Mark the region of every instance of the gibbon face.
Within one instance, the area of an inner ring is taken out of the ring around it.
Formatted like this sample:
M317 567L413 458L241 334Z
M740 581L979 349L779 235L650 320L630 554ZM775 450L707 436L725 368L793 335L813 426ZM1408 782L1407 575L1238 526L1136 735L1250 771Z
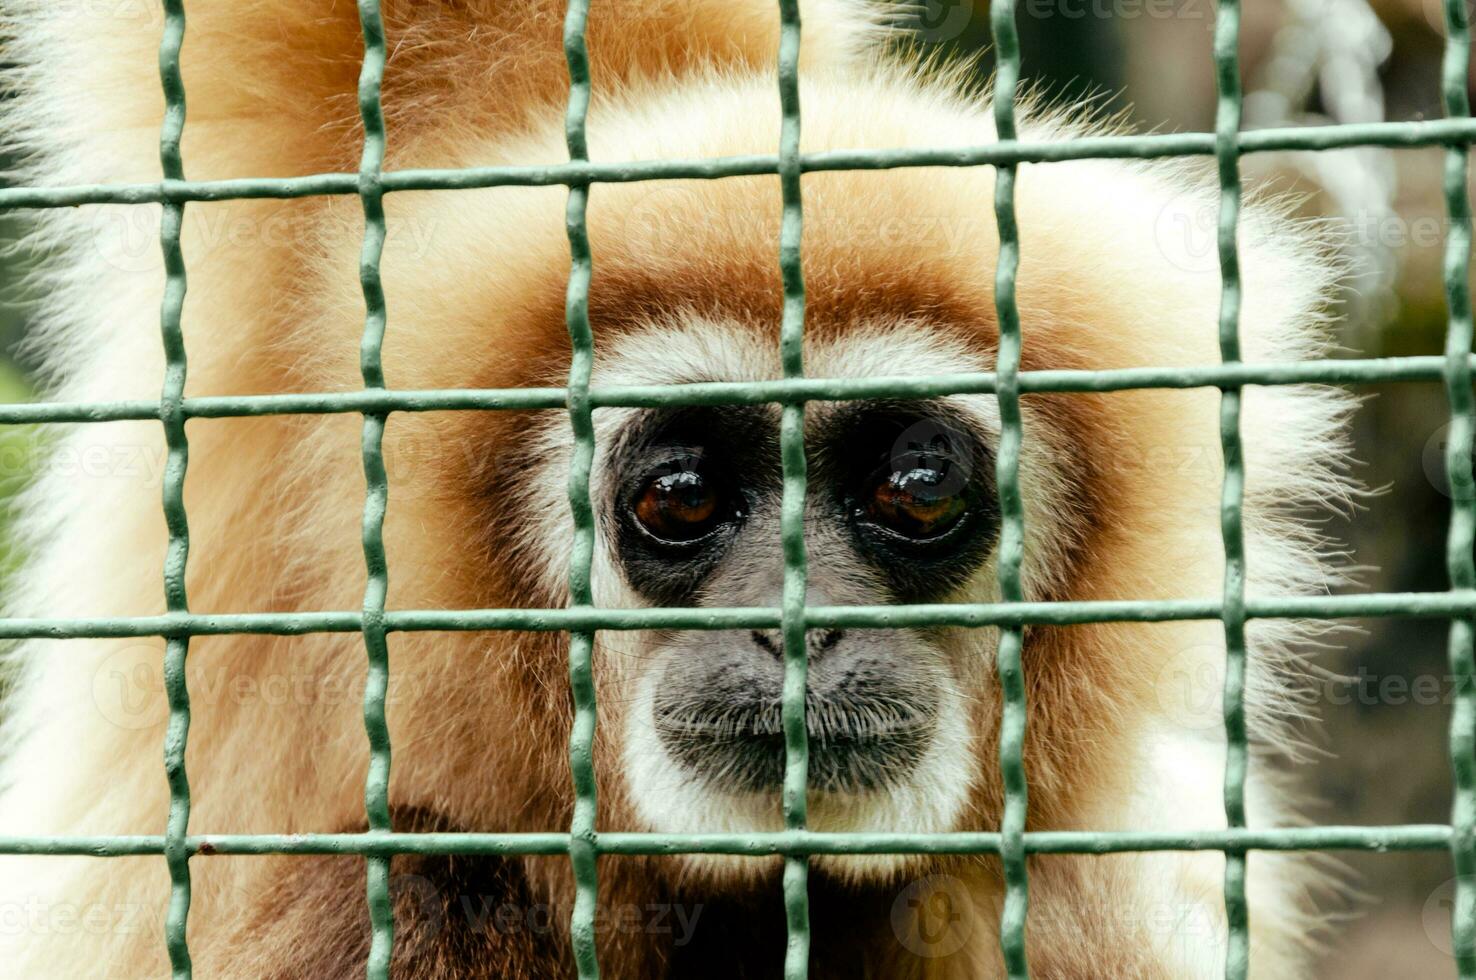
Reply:
M966 398L911 402L853 402L814 406L806 422L809 489L805 514L809 604L839 605L944 602L992 574L990 561L1000 528L992 459L997 423L992 405ZM616 424L603 457L601 511L609 562L628 598L659 606L778 606L784 578L780 539L779 411L769 405L638 411ZM836 630L809 632L810 782L816 819L835 826L949 828L955 824L976 770L969 710L982 692L982 645L938 629ZM629 655L633 704L625 720L623 761L636 809L656 828L740 829L777 828L784 756L780 698L784 673L779 631L766 631L642 633L629 645L606 639ZM916 330L891 337L894 356L922 338Z
M980 565L998 531L993 493L972 466L982 448L935 406L866 405L820 422L814 463L818 501L808 514L815 539L812 597L816 603L926 601L938 597ZM631 443L617 452L612 475L621 482L609 502L618 530L616 552L626 579L637 593L661 605L703 606L716 597L743 605L774 601L778 577L771 568L781 492L774 461L774 413L743 410L724 420L697 409L639 421ZM820 792L846 794L886 790L910 777L913 765L934 741L941 697L941 650L913 631L825 629L811 633L815 747L813 783ZM711 789L763 792L781 784L779 715L781 639L772 630L695 642L685 639L655 644L653 719L661 745L684 769Z
M805 512L809 605L838 605L980 601L997 597L993 559L1001 528L994 466L1000 419L992 395L816 403L806 407L807 489ZM619 607L778 606L782 592L780 410L772 404L597 411L593 492L599 537L593 585L597 604ZM994 631L896 628L809 632L810 825L818 829L947 831L966 826L982 772L979 746L995 716L990 671ZM603 729L614 744L606 787L629 803L635 825L668 832L735 832L781 828L783 646L778 631L609 631L597 635ZM596 361L594 384L754 380L778 376L777 350L766 330L691 314L639 326L608 339ZM991 353L967 335L914 318L887 318L808 345L808 370L833 377L954 373L985 369ZM551 447L540 476L557 486L568 450L567 422L557 416L543 420L539 439ZM1025 480L1049 493L1065 485L1039 451L1029 452ZM1043 554L1074 504L1061 493L1061 508L1035 528ZM555 543L567 539L562 513L546 511L533 536ZM709 857L680 862L715 871L750 873L755 862ZM905 863L892 859L865 862L876 869ZM846 862L847 876L861 872L860 862ZM1030 410L1038 428L1050 417Z

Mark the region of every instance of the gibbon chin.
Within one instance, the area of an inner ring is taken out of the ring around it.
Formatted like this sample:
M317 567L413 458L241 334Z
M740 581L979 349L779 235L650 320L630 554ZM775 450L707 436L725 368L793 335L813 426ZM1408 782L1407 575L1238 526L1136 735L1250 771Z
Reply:
M1205 389L1024 396L1025 591L1031 600L1216 598L1221 592L1219 392ZM1223 827L1222 626L1215 621L1032 627L1025 634L1031 829L1193 830ZM1024 370L1214 364L1219 267L1198 236L1217 199L1207 173L1188 165L1097 160L1022 166L1017 187ZM836 378L989 371L995 352L993 170L980 167L805 174L806 372ZM996 601L998 407L991 395L808 404L810 603ZM778 378L780 188L776 176L594 185L589 206L596 386ZM994 629L814 630L810 636L811 828L919 832L997 829L1001 813ZM780 640L776 632L600 632L597 636L599 828L610 831L741 832L781 828ZM605 607L775 605L781 590L777 406L597 411L595 601ZM402 389L562 386L567 374L565 187L506 187L387 195L385 377ZM564 489L574 438L562 411L399 412L388 423L390 609L557 607L565 604L572 526ZM397 830L562 831L572 817L566 635L465 631L391 636L392 813ZM189 649L191 834L349 832L364 829L363 640L354 634L195 637ZM355 610L363 600L361 418L342 414L193 420L188 427L189 607L199 613ZM353 196L189 203L184 222L189 396L358 389L360 201ZM27 642L7 720L0 834L160 835L166 824L162 639ZM184 53L186 174L193 180L356 171L361 137L354 94L362 47L353 3L191 0ZM780 128L773 0L650 0L591 5L590 156L606 162L774 153ZM561 2L384 0L389 57L384 83L389 169L551 163L566 159ZM31 183L157 182L159 10L7 0L8 60L21 62L4 127ZM80 424L47 440L41 478L20 505L30 556L9 615L149 616L164 612L160 424ZM1031 857L1029 961L1043 979L1218 977L1226 950L1220 853ZM993 857L826 857L812 862L813 977L1000 977L1001 868ZM161 384L159 206L47 210L35 234L57 270L34 348L56 399L156 399ZM614 978L777 976L785 942L776 857L601 857L600 965ZM573 880L563 857L395 857L396 977L567 977ZM369 940L361 857L201 856L193 860L189 943L197 977L362 976ZM161 857L0 857L0 976L140 978L165 972L166 867ZM883 55L884 13L858 0L806 0L801 65L804 150L977 146L995 139L986 95ZM1245 392L1246 534L1252 594L1315 593L1334 576L1304 511L1342 496L1344 395L1300 386ZM1319 353L1336 263L1277 204L1252 199L1240 221L1245 360L1303 359ZM1260 977L1306 975L1312 879L1289 857L1251 855L1252 969ZM1257 620L1251 628L1250 727L1269 749L1285 744L1302 626ZM1294 805L1258 762L1248 789L1254 826L1288 821ZM1030 109L1021 137L1048 141L1100 131L1093 121ZM918 923L942 888L954 914L943 931Z

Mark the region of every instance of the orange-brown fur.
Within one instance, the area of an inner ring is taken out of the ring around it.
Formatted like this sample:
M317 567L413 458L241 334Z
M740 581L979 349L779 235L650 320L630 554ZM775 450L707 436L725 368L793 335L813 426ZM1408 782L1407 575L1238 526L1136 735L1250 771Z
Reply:
M387 382L398 388L558 386L565 372L563 187L389 195ZM391 637L392 802L402 828L543 832L570 820L566 641L556 634L400 634ZM1070 479L1068 567L1033 570L1032 598L1205 598L1219 593L1217 401L1213 391L1027 396L1027 434ZM189 651L196 712L187 755L195 834L337 831L363 827L362 640L348 636L194 638ZM362 599L360 419L338 415L195 421L189 425L190 605L196 612L355 609ZM184 316L191 395L356 389L362 307L355 275L360 205L350 198L189 204L184 245L191 283ZM1217 277L1181 271L1153 252L1147 202L1173 175L1083 166L1059 179L1027 166L1019 184L1025 369L1212 363ZM804 263L812 341L841 337L862 317L920 318L990 358L994 349L992 172L939 169L806 175ZM182 150L189 177L284 176L357 167L358 22L351 3L195 0L183 56L190 111ZM543 163L561 159L565 80L558 4L386 0L388 168ZM557 607L519 533L527 507L563 507L563 486L525 487L535 412L396 414L385 438L392 487L386 529L391 608ZM588 35L596 90L589 131L597 160L772 152L778 137L776 5L766 2L594 2ZM0 826L4 833L162 833L169 800L161 768L160 640L33 643L33 677L23 696ZM656 316L718 316L778 343L778 180L754 176L699 183L600 185L591 192L592 322L600 351ZM1146 813L1120 804L1146 776L1139 741L1147 719L1161 720L1163 666L1189 650L1193 664L1217 662L1217 623L1033 628L1026 647L1032 828L1124 829ZM76 182L156 180L158 18L123 24L9 0L32 64L16 117L56 178ZM1032 858L1031 966L1045 979L1184 976L1173 943L1220 944L1219 857ZM198 976L354 976L367 953L362 864L344 858L200 857L194 860L190 943ZM157 480L109 473L65 495L52 477L31 506L38 584L15 608L45 616L159 613L164 531ZM600 900L609 907L671 901L711 909L710 928L690 950L637 930L600 934L606 976L774 976L783 950L773 864L725 884L669 858L603 858ZM0 901L145 910L138 930L2 935L4 976L144 976L162 972L163 859L0 858ZM833 2L805 4L806 148L987 142L989 125L938 84L850 58L863 24ZM162 371L156 318L163 280L152 261L108 265L107 210L59 218L49 236L85 241L77 264L91 283L65 288L51 337L58 392L69 397L154 397ZM569 973L567 861L396 858L396 875L430 883L438 902L462 888L551 909L547 935L426 934L404 892L397 976L541 978ZM814 976L995 977L999 868L987 859L911 863L910 871L954 876L971 895L970 941L954 955L922 958L902 947L890 925L899 882L816 873ZM1320 284L1295 244L1247 265L1249 357L1304 355ZM619 773L620 689L601 660L601 829L637 829ZM997 695L985 684L974 721L981 766L965 830L998 826ZM1277 910L1257 919L1256 954L1266 976L1298 976L1300 955L1275 924L1299 904L1282 885L1266 884ZM116 422L72 433L69 446L159 448L158 425ZM1203 912L1206 933L1186 938L1159 924L1165 909ZM1251 469L1286 491L1286 460L1251 453ZM230 688L242 680L298 684L285 699ZM1306 432L1328 441L1334 407L1313 406ZM1248 431L1278 413L1248 398ZM941 248L936 229L948 221L961 245ZM1186 809L1219 820L1213 796ZM118 700L114 676L144 708Z

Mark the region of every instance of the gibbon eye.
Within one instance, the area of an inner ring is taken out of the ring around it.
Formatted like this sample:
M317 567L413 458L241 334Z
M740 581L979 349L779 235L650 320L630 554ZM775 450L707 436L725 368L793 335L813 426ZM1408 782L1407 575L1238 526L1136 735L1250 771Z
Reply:
M648 478L635 497L631 509L635 518L644 530L663 542L684 544L699 541L734 517L734 510L718 482L698 469L682 469L673 472L661 473Z
M955 527L967 512L968 503L957 481L946 470L924 465L910 468L895 469L874 484L863 499L861 508L864 519L903 537L923 541L942 537Z

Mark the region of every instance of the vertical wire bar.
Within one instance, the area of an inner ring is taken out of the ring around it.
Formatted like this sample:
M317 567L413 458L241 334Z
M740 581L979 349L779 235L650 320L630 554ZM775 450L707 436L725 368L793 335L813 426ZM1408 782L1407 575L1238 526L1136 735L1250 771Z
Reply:
M1476 416L1473 412L1472 369L1473 328L1469 284L1472 223L1467 187L1469 146L1453 142L1445 150L1444 189L1449 220L1444 272L1448 311L1444 378L1451 419L1445 459L1452 500L1446 559L1451 589L1476 589L1476 488L1473 484L1472 455ZM1449 731L1451 764L1454 783L1452 855L1456 876L1456 890L1452 913L1453 951L1461 980L1476 980L1476 687L1476 619L1469 615L1451 619L1448 660L1458 686ZM1442 63L1443 103L1448 118L1469 117L1469 79L1470 39L1465 0L1446 0L1445 9L1447 40Z
M183 399L188 367L182 329L183 306L187 290L187 277L181 242L184 201L166 201L162 208L161 241L166 278L161 310L161 331L166 363L160 406L167 450L162 499L169 540L163 569L166 607L170 613L188 613L186 574L189 550L189 525L183 497L188 458ZM164 746L164 763L170 799L164 850L172 886L165 926L165 939L174 980L190 980L192 964L187 942L187 922L191 899L190 853L186 842L191 802L185 755L191 718L186 666L190 636L186 633L166 637L162 676L169 710ZM160 76L166 105L160 138L160 158L165 186L185 180L180 146L186 114L185 93L179 61L186 28L183 0L166 0L164 29L159 49Z
M1245 792L1248 758L1244 705L1247 651L1245 587L1246 573L1243 527L1244 465L1240 427L1242 391L1238 386L1222 390L1220 412L1220 438L1224 470L1221 497L1220 520L1225 562L1222 617L1226 648L1226 671L1223 690L1223 713L1227 747L1223 787L1225 815L1231 829L1246 826ZM1221 276L1221 293L1218 327L1221 358L1226 364L1240 361L1239 323L1241 294L1237 239L1240 206L1239 141L1242 107L1239 56L1240 0L1219 0L1215 25L1214 57L1219 97L1216 118L1216 156L1220 188L1218 227L1218 253ZM1249 967L1249 912L1246 894L1247 852L1227 849L1223 889L1227 927L1225 974L1227 980L1245 980Z
M1023 503L1019 482L1019 460L1023 437L1018 376L1022 341L1016 294L1019 248L1014 202L1016 163L996 167L995 209L999 240L995 287L999 336L996 395L1002 419L996 478L1001 508L1001 532L997 561L997 575L1003 602L1022 602L1021 569L1025 536ZM1025 980L1029 975L1026 947L1028 904L1028 871L1024 840L1028 811L1028 787L1023 758L1028 713L1023 673L1023 627L1009 626L1001 629L995 665L1003 699L998 749L1004 793L1004 806L1001 821L1001 857L1006 888L1000 923L1001 947L1009 980ZM1016 139L1015 97L1021 69L1014 0L997 0L991 7L991 31L998 55L993 106L997 137L1001 140Z
M392 748L385 714L390 665L384 614L389 579L382 531L388 502L388 480L383 454L383 439L388 412L364 413L361 446L366 488L362 525L362 541L367 573L362 628L368 662L362 714L370 750L365 786L365 810L370 833L385 833L392 829L388 798ZM386 50L379 0L357 0L364 50L358 90L358 104L365 133L357 186L366 223L358 273L366 311L360 349L361 372L365 389L384 390L382 353L387 317L380 267L386 234L381 175L386 143L381 97ZM366 894L372 933L367 969L368 980L388 980L395 936L390 884L391 858L387 855L366 856Z
M786 829L799 830L806 828L809 749L806 713L808 668L806 619L807 555L804 534L804 514L807 491L807 466L804 441L805 404L802 400L783 403L781 423L782 500L781 531L785 570L781 603L784 676L781 707L785 744L785 767L782 803ZM803 226L800 155L801 118L798 74L801 37L799 0L780 0L781 25L778 64L778 81L782 115L778 166L782 199L780 257L783 291L780 349L783 378L804 376L803 341L806 299L801 253ZM798 854L785 856L783 882L787 935L784 980L805 980L808 976L811 939L809 917L809 856Z
M568 482L568 497L575 525L569 574L570 606L577 608L593 607L591 576L596 533L590 483L595 447L590 388L594 351L588 299L592 275L592 259L586 220L590 186L586 183L570 185L566 211L566 228L572 256L566 299L566 324L572 348L568 388L569 416L575 440ZM594 631L570 633L569 671L575 714L568 748L575 799L571 821L569 853L577 892L571 915L571 941L580 980L599 978L596 935L598 881L597 814L597 784L592 755L598 713L593 673ZM566 140L570 161L588 161L586 127L591 88L585 37L589 0L569 0L562 37L571 86L566 114Z

